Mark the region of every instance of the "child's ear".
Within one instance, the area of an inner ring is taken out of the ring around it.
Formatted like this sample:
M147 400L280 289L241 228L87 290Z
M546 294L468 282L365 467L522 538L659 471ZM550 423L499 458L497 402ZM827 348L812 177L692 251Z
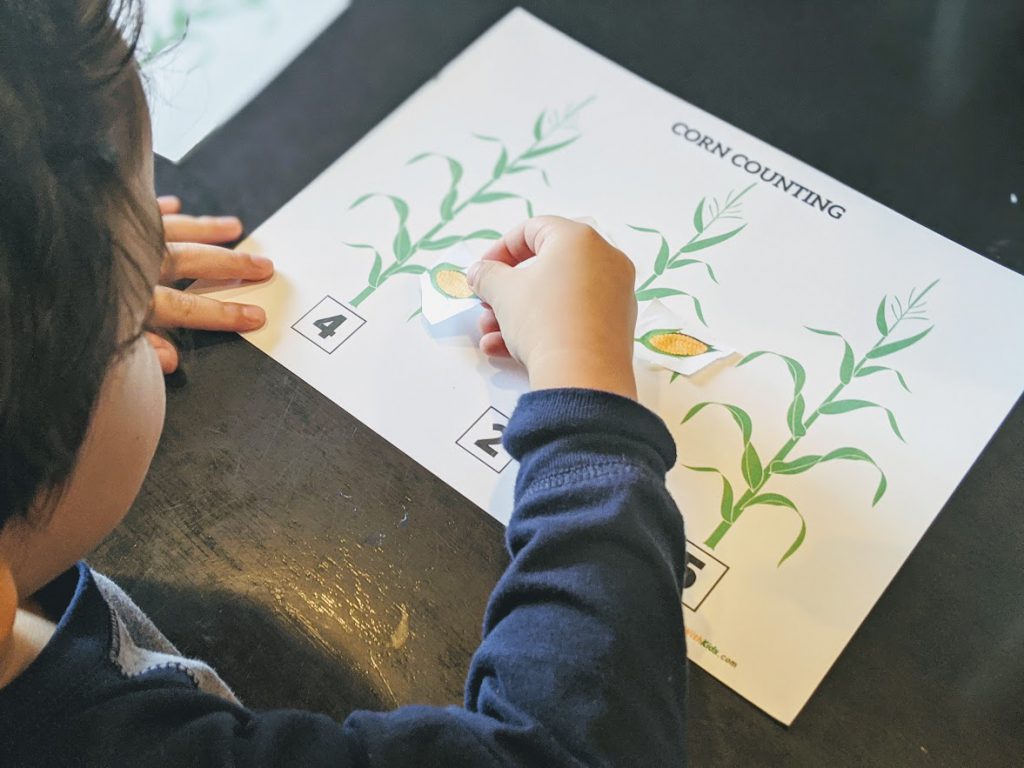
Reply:
M3 656L10 643L19 600L16 586L11 569L5 561L0 560L0 670L4 665Z

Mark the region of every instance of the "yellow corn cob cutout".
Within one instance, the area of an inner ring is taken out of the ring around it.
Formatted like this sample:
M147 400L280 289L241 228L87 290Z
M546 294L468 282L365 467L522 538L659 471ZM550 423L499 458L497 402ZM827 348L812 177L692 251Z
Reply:
M652 351L657 353L675 357L694 357L713 351L713 347L698 339L673 329L656 329L648 332L636 340Z
M472 298L475 294L469 286L465 272L462 268L450 263L440 263L431 270L430 275L431 282L435 289L443 295L449 298L458 299Z

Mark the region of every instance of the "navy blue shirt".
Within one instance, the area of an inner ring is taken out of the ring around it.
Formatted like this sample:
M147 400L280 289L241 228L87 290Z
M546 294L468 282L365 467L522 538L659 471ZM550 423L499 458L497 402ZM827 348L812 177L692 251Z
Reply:
M506 543L513 560L492 593L485 615L482 641L470 664L462 707L407 706L388 712L356 711L341 723L323 715L295 710L253 711L243 707L207 665L182 658L116 586L81 563L40 592L37 599L59 620L57 631L38 658L0 693L0 763L4 766L411 766L682 766L685 762L685 647L680 596L685 564L682 519L665 487L665 474L675 461L674 442L659 417L631 401L611 394L569 389L534 392L522 397L503 437L509 453L521 462Z

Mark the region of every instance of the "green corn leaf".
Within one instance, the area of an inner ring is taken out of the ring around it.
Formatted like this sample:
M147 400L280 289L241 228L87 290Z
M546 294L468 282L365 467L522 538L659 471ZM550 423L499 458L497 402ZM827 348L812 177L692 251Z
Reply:
M376 250L373 245L360 243L344 242L343 244L349 247L355 248L359 249Z
M511 166L507 168L505 172L510 175L517 174L532 170L536 170L536 166L526 165L520 165L516 164Z
M540 173L544 182L546 186L550 188L551 184L548 176L546 170L541 169Z
M393 271L393 274L400 274L404 273L413 274L422 274L429 271L427 268L421 265L413 264L406 264L399 267Z
M651 233L656 234L663 237L660 231L656 229L627 224L628 227L636 231L647 233Z
M902 373L895 369L884 366L865 366L857 371L854 377L859 378L871 375L879 372L890 371L895 374L900 384L907 392L911 391Z
M723 483L723 488L720 509L721 518L730 523L735 522L735 512L733 507L734 497L734 492L731 484L722 472L716 468L709 467L684 465L686 469L697 472L718 474L721 478Z
M855 363L853 350L849 343L844 340L844 352L840 369L840 380L845 385L849 384L853 377Z
M350 206L349 210L355 209L360 206L364 203L377 195L377 193L366 193L355 200Z
M787 497L777 493L766 493L759 494L748 501L744 506L748 508L752 506L759 505L782 506L793 510L797 510L796 505Z
M444 156L448 163L451 179L450 184L453 189L458 184L462 177L464 172L461 164L453 158Z
M529 199L523 198L526 206L527 214L528 218L534 218L534 210L532 202Z
M877 347L868 352L866 357L870 359L877 359L892 354L908 347L924 338L935 326L931 326L924 331L913 336Z
M720 510L721 517L726 521L731 523L735 521L735 513L733 507L734 492L731 485L727 478L723 474L721 477L723 484L723 489Z
M806 329L816 334L838 338L842 340L844 344L844 350L840 368L840 380L844 385L849 384L853 377L855 372L854 352L850 345L840 333L833 331L807 327Z
M422 306L415 311L408 317L406 322L409 322L419 315L422 314Z
M901 441L906 442L902 435L898 426L894 413L886 407L885 411L886 411L889 423L892 429L895 434Z
M390 195L381 195L378 193L369 193L363 195L351 204L350 210L356 208L372 198L383 196L388 198L391 202L399 218L400 225L404 225L408 217L409 209L407 203L402 199L398 197Z
M875 506L882 497L887 489L887 480L885 474L874 460L865 452L859 449L851 447L843 447L830 452L821 458L821 462L829 461L837 459L842 459L856 461L861 461L869 463L879 472L880 478L871 506Z
M376 287L379 285L383 265L380 253L375 251L375 256L368 280L369 285Z
M794 385L794 396L800 394L806 382L806 372L803 366L796 360L790 357L776 353L762 350L751 353L744 357L737 365L738 368L764 355L770 355L781 359L786 365Z
M797 536L794 541L778 562L776 566L781 566L784 562L798 550L804 541L806 536L806 521L800 512L794 506L794 510L800 518L801 525Z
M749 443L752 436L752 421L749 415L742 409L736 406L730 405L724 406L728 409L734 420L741 430L744 443Z
M636 292L635 296L638 302L646 301L680 295L688 295L682 290L671 288L649 288Z
M876 312L876 326L883 337L886 336L889 330L886 318L886 308L887 296L883 296Z
M877 504L883 496L887 489L887 480L884 473L879 467L880 480L872 502L872 506L876 506Z
M744 444L749 443L752 435L752 422L750 416L742 409L736 406L712 401L705 401L692 407L681 422L682 425L695 416L706 407L710 405L720 405L728 410L734 421L741 430Z
M704 317L702 307L699 301L696 296L691 295L690 297L693 303L695 313L701 323L707 328L707 323Z
M475 195L471 200L472 203L481 204L489 203L503 200L520 198L520 196L514 193L504 192L486 192Z
M802 437L807 433L803 423L805 410L805 401L802 394L797 394L789 407L787 414L787 421L791 434L795 437Z
M889 423L894 433L901 441L905 441L900 431L893 412L889 409L872 402L864 400L852 399L834 401L823 405L819 408L819 412L823 414L832 415L841 414L865 408L879 408L885 411L887 415Z
M482 230L478 230L462 237L463 240L496 240L501 238L502 234L494 230L486 229Z
M533 128L533 135L535 140L539 142L543 135L543 126L546 110L545 110L540 113L535 122Z
M461 236L455 235L440 238L433 240L421 241L418 246L420 249L429 251L440 250L452 247L463 239Z
M451 220L454 216L454 207L457 200L458 191L455 187L451 187L443 199L440 208L441 219L446 222Z
M666 239L662 236L658 253L655 261L654 270L657 275L661 275L665 270L668 264L670 254L669 251L669 247Z
M473 133L472 136L480 140L490 142L496 142L500 143L500 139L492 136L475 133Z
M502 146L500 154L492 172L492 178L497 179L503 175L507 167L508 161L508 153L506 148Z
M772 474L791 475L800 474L807 471L815 466L822 461L822 456L818 455L808 455L789 462L776 461L770 465L769 470Z
M881 408L878 404L868 401L856 399L848 399L846 400L837 400L822 405L819 409L819 413L833 415L846 413L852 411L865 408Z
M407 229L404 225L400 227L393 241L393 252L397 261L401 262L407 259L411 255L412 247L410 236Z
M822 455L809 455L801 457L790 462L775 462L770 465L769 470L772 474L781 475L794 475L803 473L821 463L836 460L861 461L871 464L879 472L880 478L873 500L872 505L876 505L887 489L887 480L885 474L873 459L865 452L859 449L851 447L843 447Z
M746 224L726 233L689 243L680 249L680 253L690 253L714 246L728 240L737 234L745 228Z
M670 384L675 382L675 381L683 375L676 371L672 371L670 379Z
M550 145L543 147L539 147L529 150L522 155L521 159L526 160L542 156L562 149L574 143L581 137L578 135L569 139Z
M805 328L813 333L821 335L843 338L841 334L837 332L828 330L814 328L805 326Z
M745 446L741 462L741 469L743 477L749 488L753 489L759 485L763 477L763 468L760 459L754 446L751 442L747 442Z
M859 449L851 447L844 447L831 451L819 459L823 462L838 459L862 461L874 464L874 462L868 454Z
M702 198L695 210L693 218L693 224L695 229L698 233L702 233L704 230L703 215L703 211L706 198Z
M750 362L764 355L773 353L763 350L759 350L761 351L756 351L747 355L738 363L736 367L741 367Z

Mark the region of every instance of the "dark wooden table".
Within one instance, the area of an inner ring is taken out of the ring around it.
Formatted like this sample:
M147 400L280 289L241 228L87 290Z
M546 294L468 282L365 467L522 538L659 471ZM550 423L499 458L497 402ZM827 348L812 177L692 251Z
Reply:
M352 708L458 702L488 593L506 563L500 525L288 371L234 335L195 335L184 373L169 381L167 427L150 476L125 525L97 552L93 563L120 580L185 652L211 660L250 706L312 707L342 719ZM924 225L1020 272L1024 270L1024 202L1012 204L1011 192L1024 199L1024 5L1019 0L823 3L819 1L599 2L540 0L522 3L532 12L633 71L832 175ZM890 586L793 727L785 729L695 667L690 676L690 736L693 765L1007 766L1024 764L1024 405L1018 405ZM259 97L177 166L159 161L159 191L179 193L192 211L240 213L251 229L267 218L513 5L499 0L463 2L359 0Z

